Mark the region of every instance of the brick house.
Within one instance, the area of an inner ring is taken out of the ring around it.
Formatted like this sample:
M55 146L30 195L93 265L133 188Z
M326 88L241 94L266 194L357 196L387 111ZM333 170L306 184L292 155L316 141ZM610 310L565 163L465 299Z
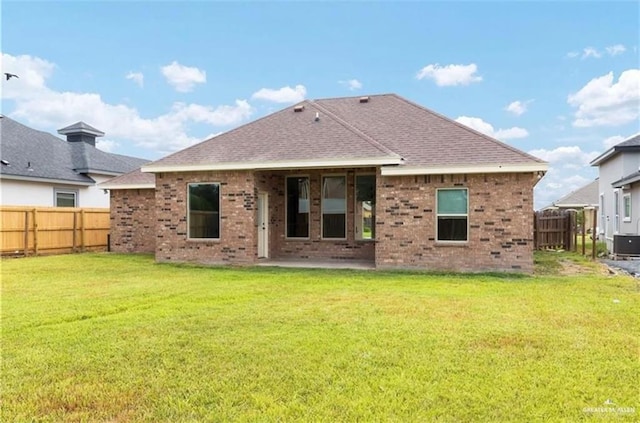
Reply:
M393 94L362 97L307 100L141 167L143 171L124 175L102 185L112 192L112 250L117 251L154 251L158 262L187 262L252 265L265 261L315 261L367 263L378 268L408 268L463 271L533 271L533 188L548 166L545 162Z

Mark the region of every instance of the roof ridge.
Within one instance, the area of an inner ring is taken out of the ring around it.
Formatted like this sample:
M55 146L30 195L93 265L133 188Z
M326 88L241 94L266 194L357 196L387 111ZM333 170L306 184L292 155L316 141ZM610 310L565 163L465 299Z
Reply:
M450 118L432 110L411 101L394 93L388 94L410 105L431 114L436 117L442 119L474 134L482 137L501 146L505 147L513 152L517 153L541 163L546 163L543 160L516 148L504 142L480 132L456 121Z
M376 148L388 154L394 155L401 158L401 156L363 131L353 125L349 123L327 108L327 106L323 106L317 103L317 101L323 101L321 100L311 100L310 103L322 111L326 113L343 126L355 134L369 143Z

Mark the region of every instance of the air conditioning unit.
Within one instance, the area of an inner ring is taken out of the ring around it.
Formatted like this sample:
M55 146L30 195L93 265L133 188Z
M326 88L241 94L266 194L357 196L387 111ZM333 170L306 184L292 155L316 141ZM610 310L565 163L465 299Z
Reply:
M614 235L613 250L613 255L628 255L633 256L637 255L640 256L640 235Z

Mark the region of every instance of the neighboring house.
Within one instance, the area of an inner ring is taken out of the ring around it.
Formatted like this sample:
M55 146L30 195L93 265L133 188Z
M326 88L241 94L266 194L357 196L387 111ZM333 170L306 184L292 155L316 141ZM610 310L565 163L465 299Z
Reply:
M598 166L599 172L599 220L600 236L606 243L609 251L616 253L614 246L614 239L616 235L640 235L640 133L630 137L606 151L591 162L591 166ZM638 241L637 254L640 254L640 241Z
M533 271L533 187L547 170L547 163L393 94L304 101L142 167L142 171L154 175L155 180L134 172L101 185L112 190L112 249L131 252L126 240L138 238L142 249L154 249L157 262L181 262L190 261L215 264L255 264L264 260L366 262L378 268L409 268L466 271ZM156 233L153 241L136 234L144 223Z
M5 116L0 116L0 153L1 157L0 174L0 204L4 206L11 205L109 208L109 196L97 184L140 167L149 161L132 157L104 152L95 147L95 139L105 134L81 121L57 132L67 136L66 141L51 134L33 129Z
M593 224L594 208L596 211L596 216L599 203L599 180L597 177L595 180L574 191L554 202L549 206L544 208L543 210L551 210L555 209L564 210L573 210L580 211L585 210L584 216L585 222L585 227L587 231L593 229Z

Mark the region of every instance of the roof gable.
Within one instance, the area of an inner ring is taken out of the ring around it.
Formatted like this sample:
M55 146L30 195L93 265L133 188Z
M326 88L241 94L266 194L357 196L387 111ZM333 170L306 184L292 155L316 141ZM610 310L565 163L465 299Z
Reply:
M588 184L570 193L553 203L553 206L560 207L574 207L597 206L599 202L599 180L597 179Z
M640 151L640 133L633 135L612 147L590 162L591 166L598 166L603 163L609 160L618 154L625 152L636 151Z

